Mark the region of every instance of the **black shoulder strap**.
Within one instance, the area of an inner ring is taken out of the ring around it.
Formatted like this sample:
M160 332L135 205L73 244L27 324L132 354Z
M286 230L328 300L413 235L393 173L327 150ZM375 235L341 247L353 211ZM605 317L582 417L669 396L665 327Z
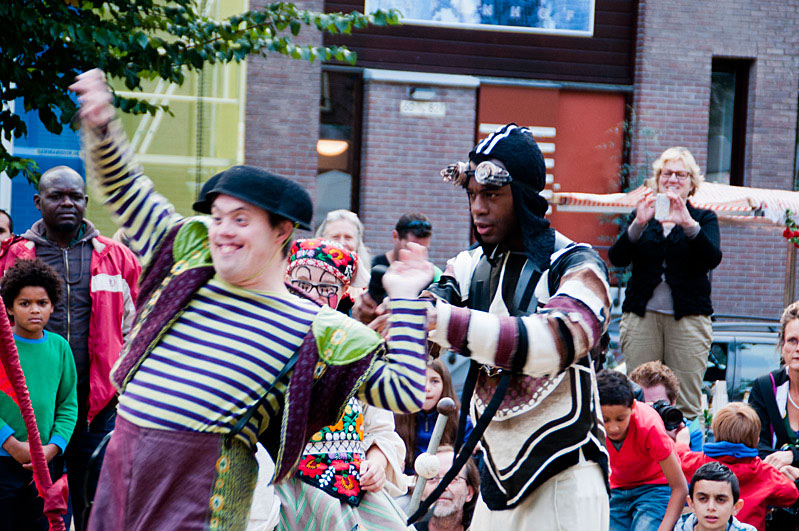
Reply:
M269 386L259 400L248 410L245 413L231 430L225 437L225 444L229 446L237 435L243 430L254 414L265 402L269 394L277 384L294 366L299 356L300 349L298 348L291 357L278 374L273 382Z
M430 507L440 496L450 483L458 474L468 460L472 458L472 454L477 444L494 416L505 396L510 382L511 372L505 371L502 375L492 398L482 415L478 420L469 438L454 458L452 467L448 470L434 491L422 502L414 514L409 517L407 524L410 525L426 514Z
M461 396L461 407L459 417L458 427L456 439L454 446L454 453L457 455L464 441L467 415L468 416L467 412L469 408L475 387L479 371L480 364L474 360L470 360L470 367L464 385Z
M534 296L535 289L542 274L542 272L530 259L526 260L521 272L514 295L512 306L514 311L514 315L527 315L536 312L537 300Z
M772 426L776 433L778 441L788 441L790 440L784 420L780 413L776 400L775 388L777 387L776 382L772 388L772 384L773 373L770 373L767 378L758 378L755 383L760 385L760 391L764 399L765 404Z
M480 259L472 274L470 283L469 300L467 306L472 309L487 311L490 305L491 300L490 291L491 265L487 258L484 254Z

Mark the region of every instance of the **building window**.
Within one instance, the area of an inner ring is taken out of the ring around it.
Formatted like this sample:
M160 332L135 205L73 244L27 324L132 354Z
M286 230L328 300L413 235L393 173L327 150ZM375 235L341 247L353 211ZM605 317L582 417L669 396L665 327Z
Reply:
M739 186L743 186L744 177L747 103L748 99L749 71L752 63L748 60L713 58L712 63L711 92L709 118L706 179L710 181Z
M360 190L360 145L362 106L362 92L363 82L361 73L345 70L323 70L321 78L321 92L319 138L317 146L318 162L314 225L320 223L328 212L337 209L346 209L357 213L359 208Z

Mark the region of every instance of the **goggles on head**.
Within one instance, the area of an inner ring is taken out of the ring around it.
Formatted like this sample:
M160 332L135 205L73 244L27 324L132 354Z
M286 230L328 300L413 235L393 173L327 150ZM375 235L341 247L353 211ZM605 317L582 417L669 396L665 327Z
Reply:
M459 162L452 164L441 170L440 174L445 181L460 186L466 186L469 179L473 177L478 184L499 187L503 186L512 182L512 178L507 170L490 161L483 161L477 165L475 169L471 171L469 162Z

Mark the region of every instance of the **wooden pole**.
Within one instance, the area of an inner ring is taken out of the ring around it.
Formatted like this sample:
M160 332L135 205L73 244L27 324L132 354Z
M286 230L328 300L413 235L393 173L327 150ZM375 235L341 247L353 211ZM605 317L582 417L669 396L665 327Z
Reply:
M796 283L796 265L797 249L791 241L787 241L787 253L785 279L784 296L784 300L783 307L786 307L797 299L795 291Z
M448 397L440 398L437 408L439 415L433 430L426 454L436 455L446 424L447 420L449 416L456 413L456 406L453 400ZM427 479L420 475L418 475L407 513L413 515L419 507Z

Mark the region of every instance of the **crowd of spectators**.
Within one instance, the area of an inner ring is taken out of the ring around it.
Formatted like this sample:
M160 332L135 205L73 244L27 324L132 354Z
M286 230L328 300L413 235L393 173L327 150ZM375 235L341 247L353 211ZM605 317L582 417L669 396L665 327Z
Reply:
M609 496L609 518L611 530L766 529L791 521L799 492L799 301L784 309L778 337L782 366L755 381L748 404L733 402L719 411L707 427L700 405L701 384L712 338L709 272L722 260L716 214L693 207L689 200L704 180L690 151L679 146L664 151L653 166L652 193L640 202L608 255L615 266L632 266L620 329L627 374L587 364L596 376L602 424L599 428ZM53 480L67 475L71 496L67 524L86 530L107 440L116 423L117 394L108 377L134 324L142 261L153 251L139 248L136 255L122 242L102 236L84 216L87 198L83 177L70 168L57 167L44 172L33 201L42 218L21 235L15 237L12 216L0 209L0 288L29 388ZM421 454L434 453L439 462L439 472L426 479L422 499L447 484L427 514L415 524L415 529L468 530L479 497L482 479L491 475L477 450L454 477L444 478L474 427L444 362L431 356L427 363L424 403L418 413L390 413L351 395L338 422L310 434L295 474L272 489L268 454L257 454L262 467L248 530L304 528L325 518L380 529L407 529L408 500L417 478L414 464ZM293 241L287 254L285 279L292 292L337 315L348 314L389 338L391 327L380 276L408 249L431 246L434 226L424 214L411 211L400 218L392 232L393 248L373 257L363 240L364 226L356 214L343 210L328 212L312 238ZM0 513L13 515L9 529L47 529L41 505L31 481L30 451L19 411L10 397L0 394ZM444 422L436 407L442 398L452 398L458 410ZM429 446L437 420L445 424L437 451ZM663 411L677 409L684 420L671 425ZM278 517L280 505L293 507L294 520ZM197 204L205 202L215 183L208 181ZM435 267L435 282L443 272Z

